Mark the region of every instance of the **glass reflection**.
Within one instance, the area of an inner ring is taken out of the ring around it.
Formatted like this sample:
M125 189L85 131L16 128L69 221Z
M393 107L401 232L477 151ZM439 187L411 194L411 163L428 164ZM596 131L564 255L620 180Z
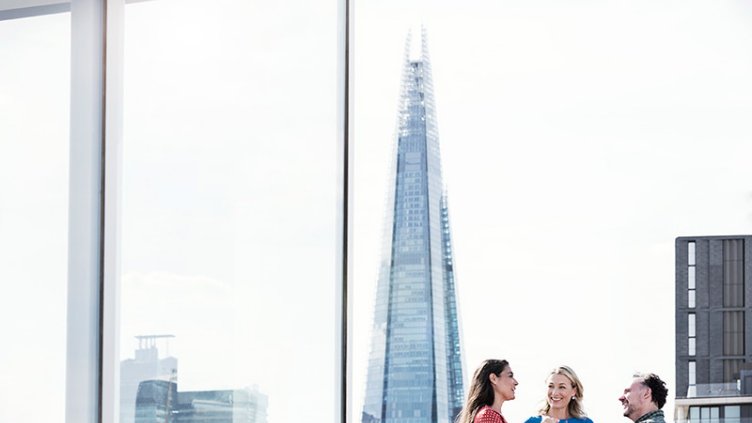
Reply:
M332 421L334 396L335 222L336 202L336 2L300 1L286 4L224 0L215 2L162 0L126 5L124 106L121 373L121 422L245 422ZM311 387L301 408L297 384Z

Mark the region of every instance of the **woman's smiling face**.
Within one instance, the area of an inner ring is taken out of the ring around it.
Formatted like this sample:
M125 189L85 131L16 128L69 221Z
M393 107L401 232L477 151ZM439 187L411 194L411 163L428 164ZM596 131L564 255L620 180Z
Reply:
M569 378L561 374L552 374L548 380L548 387L547 400L551 409L566 409L573 396L577 394L572 382Z

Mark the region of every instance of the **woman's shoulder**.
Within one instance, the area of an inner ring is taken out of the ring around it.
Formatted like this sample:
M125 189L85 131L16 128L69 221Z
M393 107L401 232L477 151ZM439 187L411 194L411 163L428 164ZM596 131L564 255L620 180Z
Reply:
M542 420L542 416L538 415L539 416L533 416L529 418L524 422L526 423L540 423Z
M474 423L499 423L503 422L501 415L490 407L489 406L485 406L479 409L474 419Z

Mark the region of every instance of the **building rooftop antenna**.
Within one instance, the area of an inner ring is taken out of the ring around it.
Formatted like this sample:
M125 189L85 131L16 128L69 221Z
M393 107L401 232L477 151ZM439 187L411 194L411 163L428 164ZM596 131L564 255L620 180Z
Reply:
M171 334L158 334L156 335L138 335L134 337L138 340L138 349L140 350L156 348L156 344L158 339L168 339L176 337ZM166 353L169 357L169 342L166 342Z

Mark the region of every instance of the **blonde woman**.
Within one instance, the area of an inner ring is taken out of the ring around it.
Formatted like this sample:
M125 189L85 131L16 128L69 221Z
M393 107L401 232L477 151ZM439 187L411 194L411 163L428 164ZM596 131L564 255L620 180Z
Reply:
M545 399L545 403L539 411L538 415L528 419L525 423L594 423L591 419L587 417L583 409L582 401L583 397L584 389L580 380L572 369L567 366L561 366L552 370L546 380L547 386L547 394Z
M466 403L455 422L460 423L508 423L501 413L501 408L504 402L515 398L515 389L518 384L510 367L506 360L489 359L484 361L475 371L467 397Z

